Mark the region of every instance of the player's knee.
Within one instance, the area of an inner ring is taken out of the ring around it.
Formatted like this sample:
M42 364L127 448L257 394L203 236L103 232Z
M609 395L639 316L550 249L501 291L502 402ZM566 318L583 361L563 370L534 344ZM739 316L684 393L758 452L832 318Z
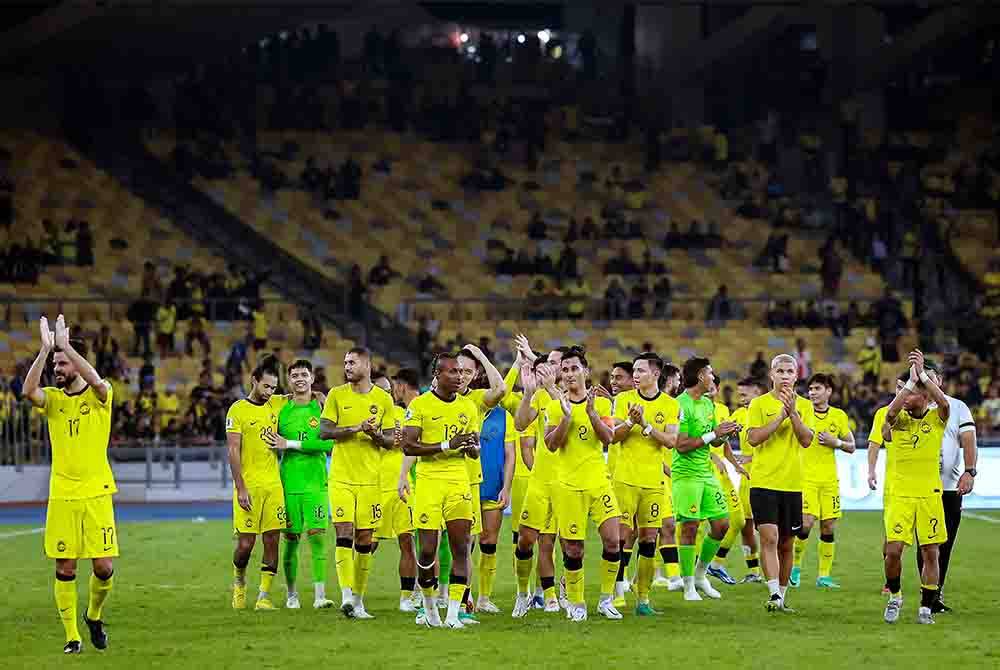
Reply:
M351 537L342 537L338 536L335 543L337 548L341 548L352 549L354 545L353 538Z
M901 557L903 549L902 543L896 542L891 542L886 544L884 551L887 558L898 559Z
M584 550L584 546L583 542L575 541L565 541L563 549L564 555L576 559L582 560ZM615 546L613 551L617 551L617 546Z
M822 535L833 535L835 530L836 525L835 520L830 520L822 521L821 524L820 531Z
M398 544L401 550L407 552L411 552L414 547L414 542L412 534L408 533L405 533L398 536Z
M429 551L422 549L419 554L418 563L419 563L418 567L425 570L432 570L437 557L437 552L433 550Z
M356 544L369 544L372 542L373 534L373 529L360 529L356 531L355 540Z
M57 566L55 576L58 581L73 581L76 577L76 572L75 567L65 566Z
M836 540L831 528L831 532L822 532L820 536L820 541L826 543L832 543Z
M93 564L93 573L99 580L106 581L113 575L113 567L111 559L96 559Z
M326 530L322 528L318 528L320 529L310 529L307 531L307 535L310 536L325 534Z
M656 552L656 545L655 541L650 541L648 540L639 542L638 547L638 551L639 555L645 558L655 558Z
M300 542L300 534L285 533L285 538L286 542ZM311 530L308 535L312 535L314 534Z
M494 555L497 551L497 547L496 543L488 543L480 542L480 551L485 555Z
M571 571L583 570L583 560L582 555L573 556L567 553L568 554L564 554L564 569Z

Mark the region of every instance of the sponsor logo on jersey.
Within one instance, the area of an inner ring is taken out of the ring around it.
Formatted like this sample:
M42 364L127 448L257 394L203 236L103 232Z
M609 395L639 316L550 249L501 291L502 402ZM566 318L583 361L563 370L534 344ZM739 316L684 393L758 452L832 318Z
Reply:
M459 423L464 427L468 424L469 420L468 416L463 412L459 414L458 419Z
M338 518L340 518L344 517L345 513L344 508L340 507L337 507L335 513Z
M661 424L665 422L665 416L662 412L658 412L655 417L655 422Z
M893 529L895 533L901 533L903 530L903 526L899 523L897 523L894 527L894 529Z
M922 433L926 434L930 433L932 429L931 428L928 424L924 423L923 425L922 423L920 429Z
M320 422L318 421L320 420L315 417L311 417L308 422L309 427L314 429L318 427Z
M428 514L424 513L422 514L421 514L419 519L421 523L427 523L429 520Z
M378 412L378 406L373 404L369 408L369 413L374 416L377 416Z
M89 405L85 402L84 402L80 405L79 412L82 415L87 415L91 411Z
M65 541L61 540L57 542L57 551L60 552L65 552L66 550L66 545Z

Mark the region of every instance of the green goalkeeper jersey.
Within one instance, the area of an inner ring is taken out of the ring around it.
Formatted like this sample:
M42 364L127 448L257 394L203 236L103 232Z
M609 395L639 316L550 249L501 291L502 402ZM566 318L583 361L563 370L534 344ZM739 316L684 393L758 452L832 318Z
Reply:
M322 407L314 397L307 405L300 405L292 400L288 401L280 411L278 419L278 433L288 440L297 440L301 442L301 450L284 450L280 464L280 473L284 492L294 494L326 491L328 478L327 455L333 448L334 440L319 440L320 422Z

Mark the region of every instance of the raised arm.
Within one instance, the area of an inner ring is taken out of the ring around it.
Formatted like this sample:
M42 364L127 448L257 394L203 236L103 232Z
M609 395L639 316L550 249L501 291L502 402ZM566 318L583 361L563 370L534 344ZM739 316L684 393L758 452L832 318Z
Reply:
M40 325L41 344L39 352L28 371L25 377L23 385L23 393L35 407L43 408L46 403L46 396L40 385L41 376L50 354L54 346L54 333L49 330L47 318L43 316L40 320Z
M60 314L56 320L55 340L56 348L62 351L74 366L82 379L91 387L98 399L102 404L106 403L109 392L108 387L96 370L85 357L79 354L73 347L70 341L69 330L65 323L64 317Z
M524 431L537 420L538 414L537 409L533 407L532 402L537 388L536 383L537 379L534 371L526 368L522 372L521 376L524 390L521 401L515 414L515 428L519 431Z
M611 443L614 436L614 429L606 423L600 413L596 408L595 400L598 392L596 388L592 387L588 392L586 411L595 434L598 438L605 446Z
M924 355L920 350L916 349L909 355L909 359L915 367L918 377L924 386L933 402L937 404L937 413L943 423L947 423L950 416L950 404L946 396L937 383L937 376L927 373L924 367Z
M467 344L464 348L473 355L484 368L490 387L484 395L483 400L486 410L492 409L503 399L507 391L507 387L503 377L495 366L490 362L488 358L479 348L471 344Z
M567 441L569 429L572 423L571 408L567 399L560 393L558 397L562 411L560 421L554 425L546 422L545 431L545 443L547 448L551 451L555 452L564 447Z

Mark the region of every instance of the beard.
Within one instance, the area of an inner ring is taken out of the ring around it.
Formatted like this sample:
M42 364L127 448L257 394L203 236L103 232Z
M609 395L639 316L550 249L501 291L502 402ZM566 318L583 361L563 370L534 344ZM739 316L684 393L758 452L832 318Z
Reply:
M62 378L56 375L55 380L56 387L62 389L67 387L71 385L75 382L78 377L77 373L74 373Z

